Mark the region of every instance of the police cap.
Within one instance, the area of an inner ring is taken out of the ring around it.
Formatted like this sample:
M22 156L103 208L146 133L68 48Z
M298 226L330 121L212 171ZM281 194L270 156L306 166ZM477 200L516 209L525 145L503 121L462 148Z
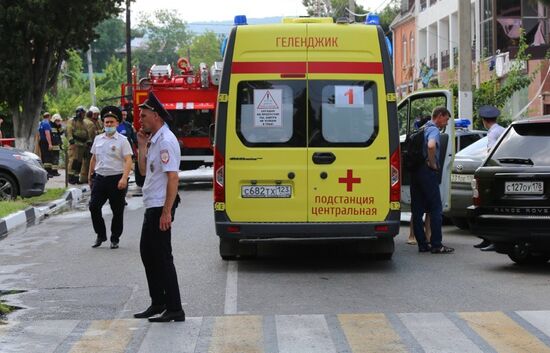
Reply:
M139 108L144 109L148 109L153 111L157 113L163 120L167 121L171 121L172 119L170 115L165 109L162 104L154 94L153 92L149 92L149 93L148 97L146 101L139 105Z
M107 117L114 117L119 122L120 122L122 118L122 114L119 108L115 106L105 106L101 111L100 116L101 114L101 119L103 120Z
M481 118L488 119L495 119L500 115L500 111L496 107L488 105L484 105L479 108L478 113Z

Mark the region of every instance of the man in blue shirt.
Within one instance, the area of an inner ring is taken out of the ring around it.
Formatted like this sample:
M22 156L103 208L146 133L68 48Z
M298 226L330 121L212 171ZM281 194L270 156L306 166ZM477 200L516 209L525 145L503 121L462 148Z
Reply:
M48 178L52 177L54 173L52 169L52 155L51 151L53 147L52 140L52 131L50 123L50 113L45 112L39 126L39 133L40 137L39 142L42 164L43 163L44 167L48 174Z
M424 145L424 155L426 158L426 163L411 173L411 200L412 216L414 232L419 248L419 252L430 252L433 254L444 254L454 252L455 249L442 245L442 207L439 186L439 175L441 166L439 165L440 149L440 130L446 126L450 117L450 112L444 107L436 107L432 113L432 119L425 124L424 134L425 138ZM422 217L425 212L430 215L431 237L430 242L427 241L423 225Z
M135 131L131 123L127 121L127 117L128 113L126 110L121 110L122 116L122 120L120 124L119 124L117 128L117 132L123 135L127 138L130 143L131 146L134 147L137 145L137 139Z

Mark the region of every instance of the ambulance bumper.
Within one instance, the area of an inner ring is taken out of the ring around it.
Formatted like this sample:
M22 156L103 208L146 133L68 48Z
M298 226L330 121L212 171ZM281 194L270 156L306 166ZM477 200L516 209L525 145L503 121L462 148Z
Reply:
M357 222L341 223L242 223L229 221L225 215L216 215L216 232L219 237L226 238L237 239L243 241L279 241L286 240L290 241L309 240L307 241L324 240L328 241L335 240L362 240L395 237L399 232L400 221L398 212L390 212L392 213L385 221L362 223Z

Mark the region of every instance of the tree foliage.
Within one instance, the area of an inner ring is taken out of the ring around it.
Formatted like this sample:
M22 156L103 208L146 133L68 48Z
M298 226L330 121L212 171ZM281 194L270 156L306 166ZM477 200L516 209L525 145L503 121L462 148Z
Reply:
M192 65L197 66L199 63L203 62L210 66L216 61L221 61L221 55L220 51L221 41L219 37L212 31L208 31L200 35L193 37L192 42L190 48L190 53L191 61ZM186 53L180 50L180 56L186 56Z
M138 63L140 73L143 74L154 64L175 64L178 58L178 51L184 50L187 51L191 44L192 36L185 23L177 12L166 10L156 10L152 17L148 15L142 15L139 26L142 30L147 41L147 48L139 49L134 50L132 54Z
M92 45L94 72L102 72L110 61L112 56L116 54L117 50L124 48L126 39L126 26L124 21L117 17L113 17L102 22L94 29L98 37Z
M18 145L23 148L32 148L31 137L34 133L41 110L45 92L55 84L62 62L67 56L67 49L74 48L85 49L96 35L94 29L100 22L118 12L122 0L73 0L69 3L57 0L5 0L0 3L0 48L0 74L3 78L3 83L0 87L0 101L5 103L13 116L14 130Z
M349 14L346 9L347 9L349 2L348 0L302 0L303 7L306 7L308 15L312 16L321 17L332 17L335 21L339 18L348 18ZM361 14L365 13L365 9L360 5L355 2L355 13ZM356 17L356 22L364 22L364 17Z

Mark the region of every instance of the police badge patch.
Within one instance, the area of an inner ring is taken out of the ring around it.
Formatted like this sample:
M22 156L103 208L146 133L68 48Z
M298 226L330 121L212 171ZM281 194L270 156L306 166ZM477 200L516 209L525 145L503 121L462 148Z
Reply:
M163 164L167 164L169 162L170 158L170 156L168 150L165 149L160 151L160 158Z
M111 149L114 153L116 149L116 147L117 146L113 145L112 144Z

